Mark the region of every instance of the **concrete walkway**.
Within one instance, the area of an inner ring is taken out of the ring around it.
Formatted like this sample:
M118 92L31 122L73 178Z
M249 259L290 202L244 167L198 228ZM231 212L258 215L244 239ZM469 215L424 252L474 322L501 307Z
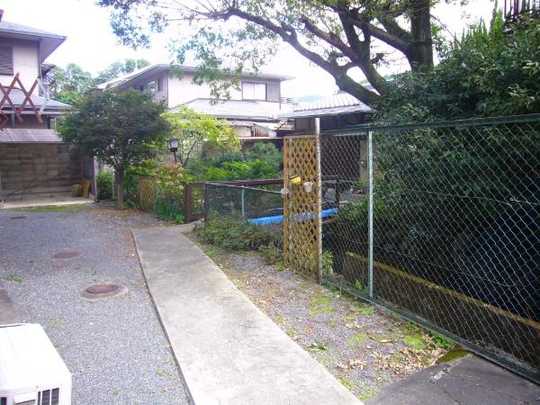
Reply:
M196 245L183 235L181 226L142 229L133 231L142 266L150 291L175 354L195 403L200 405L227 404L243 405L252 404L305 404L338 405L361 403L335 379L328 371L295 343L230 282L224 274Z

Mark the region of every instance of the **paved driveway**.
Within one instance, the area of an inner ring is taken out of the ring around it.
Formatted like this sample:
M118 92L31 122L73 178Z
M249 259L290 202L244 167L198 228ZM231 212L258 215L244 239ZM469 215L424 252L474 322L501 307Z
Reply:
M98 206L90 208L69 208L59 211L0 211L0 291L4 289L9 299L4 296L1 304L11 301L18 321L41 323L64 359L73 375L73 404L187 404L188 396L146 288L134 247L129 228L156 224L152 217L132 212L119 212ZM118 283L128 288L128 294L91 301L81 297L81 291L93 284L106 282Z

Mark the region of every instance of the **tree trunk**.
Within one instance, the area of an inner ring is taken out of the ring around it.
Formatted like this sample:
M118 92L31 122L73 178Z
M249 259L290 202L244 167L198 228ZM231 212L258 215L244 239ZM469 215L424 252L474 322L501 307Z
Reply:
M415 0L413 3L411 13L411 27L412 41L413 41L409 58L412 70L415 71L425 68L431 68L433 65L433 53L432 40L431 23L430 4L431 0Z
M116 201L117 201L116 205L118 209L123 209L124 207L124 171L123 167L121 168L115 168L115 179L116 197Z

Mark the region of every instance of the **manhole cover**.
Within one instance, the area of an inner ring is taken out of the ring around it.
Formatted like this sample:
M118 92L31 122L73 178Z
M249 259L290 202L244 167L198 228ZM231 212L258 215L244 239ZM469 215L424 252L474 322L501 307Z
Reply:
M115 284L97 284L91 286L87 288L82 292L82 296L88 299L96 299L115 296L127 293L127 287Z
M65 259L72 258L76 257L80 255L80 252L72 250L68 250L60 252L54 254L53 258L58 259Z
M12 220L17 220L24 219L27 217L25 216L13 216L9 218Z

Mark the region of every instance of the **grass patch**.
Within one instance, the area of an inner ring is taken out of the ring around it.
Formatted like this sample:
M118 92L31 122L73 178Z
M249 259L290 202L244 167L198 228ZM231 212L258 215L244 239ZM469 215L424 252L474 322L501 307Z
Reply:
M7 275L3 278L5 281L17 283L21 283L23 282L23 278L15 274L12 273Z
M438 364L451 362L460 358L467 356L470 353L461 348L457 348L453 350L451 350L443 356L439 358L436 362Z
M352 391L354 387L354 383L349 379L347 377L341 376L343 377L339 377L339 380L342 385L349 390Z
M429 332L429 334L433 343L438 347L446 350L450 350L456 347L456 345L453 341L449 339L444 336L434 332Z
M352 347L356 347L361 345L367 340L368 336L366 333L361 332L351 336L348 340L348 345Z
M322 292L317 292L311 297L309 305L309 313L313 316L321 314L327 314L332 313L336 310L333 305L332 298Z
M411 335L408 335L404 336L403 341L406 345L414 349L419 350L424 350L427 346L425 341L423 335L419 334L415 334Z
M375 307L372 305L366 304L353 299L352 303L351 304L350 309L352 313L351 315L358 316L358 315L367 316L371 316L375 314Z
M361 400L365 401L370 399L372 398L376 395L377 391L375 388L368 386L363 386L359 391L357 397Z

